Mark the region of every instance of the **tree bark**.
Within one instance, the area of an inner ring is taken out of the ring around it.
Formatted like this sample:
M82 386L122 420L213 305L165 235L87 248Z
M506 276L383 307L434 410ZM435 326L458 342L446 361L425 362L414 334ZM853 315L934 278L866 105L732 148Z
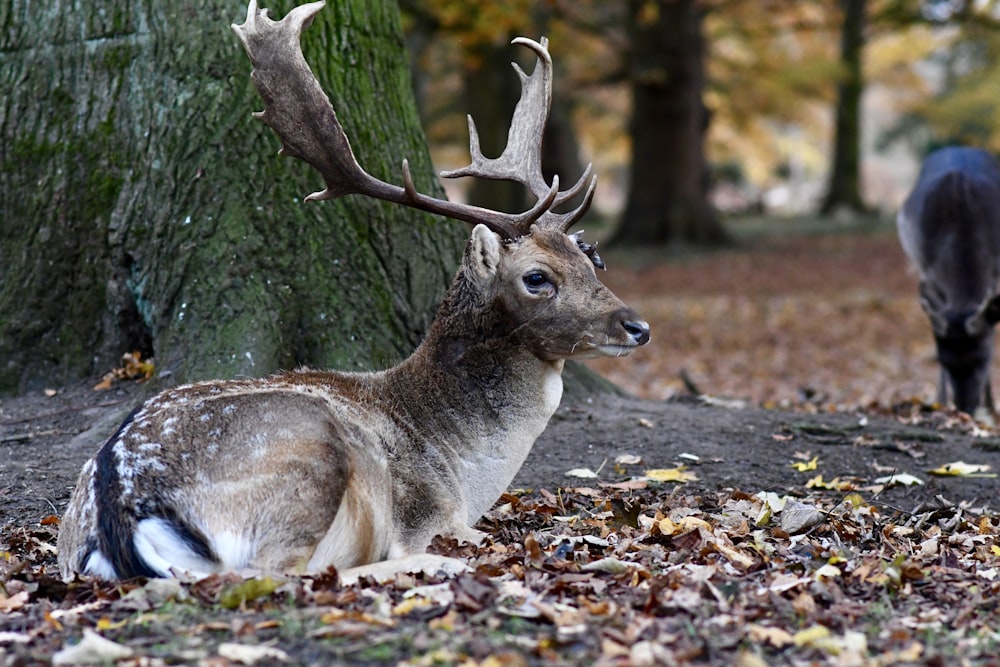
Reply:
M861 134L860 117L861 99L864 87L862 62L864 39L866 0L840 0L844 15L841 37L841 62L843 71L839 82L835 115L834 156L828 190L821 207L821 213L828 214L842 208L859 213L866 210L860 191L860 152Z
M708 199L707 166L704 151L704 142L710 115L702 100L705 84L705 43L702 26L705 11L699 0L628 0L628 24L632 46L629 76L633 100L633 113L631 125L632 153L629 190L626 210L612 242L627 245L663 245L679 242L708 245L724 243L729 239Z
M387 366L406 356L421 338L458 261L466 234L464 226L389 204L354 198L304 205L303 196L323 185L305 164L277 157L278 140L249 113L262 107L250 81L250 65L228 24L243 21L243 12L220 0L199 3L108 0L74 4L71 12L54 0L16 0L0 9L0 192L0 391L22 391L100 374L133 348L156 356L158 369L177 381L264 374L302 364L349 369ZM400 183L400 162L407 156L419 189L440 196L410 90L398 10L392 0L345 0L327 5L304 36L304 51L337 110L360 163L378 178ZM283 1L271 14L282 16L291 4Z

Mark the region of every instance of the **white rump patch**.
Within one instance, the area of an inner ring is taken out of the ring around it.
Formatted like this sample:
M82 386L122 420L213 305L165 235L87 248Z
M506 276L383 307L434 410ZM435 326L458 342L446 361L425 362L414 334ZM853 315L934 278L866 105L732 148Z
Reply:
M169 577L177 573L185 572L195 576L205 576L217 570L216 565L192 551L188 545L169 522L161 518L147 518L139 522L133 539L138 555L154 570L164 577Z
M110 561L98 550L93 550L83 565L82 570L84 574L90 575L109 580L114 580L118 578L118 575Z
M252 543L241 536L227 530L211 537L214 552L221 562L221 568L228 570L238 570L248 567L255 551Z

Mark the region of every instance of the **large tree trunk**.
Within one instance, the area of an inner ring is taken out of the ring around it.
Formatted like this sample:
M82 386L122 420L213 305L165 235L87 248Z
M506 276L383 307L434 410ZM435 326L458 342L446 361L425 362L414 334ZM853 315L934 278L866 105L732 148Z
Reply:
M860 192L860 115L861 101L864 85L862 62L864 39L866 0L840 0L844 14L841 37L841 56L842 72L838 88L835 116L834 159L830 175L829 187L821 208L822 214L828 214L838 209L846 209L857 212L866 210Z
M633 103L633 113L631 125L632 153L629 190L626 210L613 242L634 245L665 244L676 242L714 244L726 242L727 236L708 198L707 166L704 151L704 141L709 122L708 111L703 102L705 45L702 29L704 10L699 0L629 0L629 29L632 43L630 75Z
M14 0L0 10L0 195L0 391L55 385L101 372L134 347L157 356L159 370L172 372L171 381L261 374L302 364L351 369L386 365L405 357L419 340L460 256L465 227L398 207L357 198L303 205L302 196L323 186L304 164L277 157L278 140L249 113L262 107L249 79L250 65L228 24L243 21L243 11L229 1L169 2L114 0L74 3L72 11L54 0ZM376 176L399 183L401 158L408 157L419 189L439 194L413 102L396 4L390 0L342 0L328 5L305 36L305 52L332 99L361 163ZM289 2L271 11L282 16Z

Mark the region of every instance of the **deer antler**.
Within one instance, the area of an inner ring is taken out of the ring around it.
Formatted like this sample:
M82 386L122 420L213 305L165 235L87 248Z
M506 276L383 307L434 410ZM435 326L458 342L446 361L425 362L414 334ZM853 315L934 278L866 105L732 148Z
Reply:
M280 153L299 158L314 167L324 178L326 189L306 196L306 201L331 199L350 194L362 194L476 224L483 223L506 240L523 236L534 223L566 230L588 210L596 183L590 165L574 187L560 193L557 176L548 187L540 170L541 139L551 100L552 65L544 37L541 44L521 37L513 41L530 47L538 54L538 64L530 78L515 65L522 82L522 95L514 113L507 146L500 158L490 159L482 155L474 122L469 118L472 165L441 175L446 177L471 176L512 180L524 184L538 198L534 206L523 213L511 214L429 197L416 191L405 158L402 163L403 187L386 183L368 174L358 163L335 112L301 52L300 35L326 3L321 1L295 7L280 22L269 19L266 9L259 9L256 0L250 0L245 23L232 25L254 67L251 76L265 104L265 110L253 115L268 124L283 142ZM571 212L558 214L550 210L577 194L589 180L589 188L583 203Z
M471 164L463 168L440 173L442 177L450 178L466 176L511 180L523 184L541 201L551 187L545 182L541 167L541 147L544 128L551 105L552 91L552 60L547 48L548 40L543 37L540 43L524 37L517 37L511 43L525 45L536 53L538 61L530 77L515 63L511 63L521 80L522 90L509 130L507 146L499 158L487 158L481 152L477 128L471 115L467 116L470 136ZM538 224L557 227L566 232L589 208L596 184L596 176L591 176L592 165L588 164L584 173L573 187L557 194L551 207L545 211ZM551 209L574 197L589 182L588 190L583 203L571 212L557 215ZM558 188L557 175L551 188Z

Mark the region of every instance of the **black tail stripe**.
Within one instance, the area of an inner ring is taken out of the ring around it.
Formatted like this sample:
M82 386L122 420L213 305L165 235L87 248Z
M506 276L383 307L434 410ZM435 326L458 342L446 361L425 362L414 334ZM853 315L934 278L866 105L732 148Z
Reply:
M118 461L113 449L124 431L140 410L141 406L131 412L113 436L103 445L96 458L95 483L98 541L102 553L109 559L116 574L119 578L144 577L159 577L159 573L152 569L136 551L134 537L137 525L137 515L121 502L121 482L118 471Z
M101 551L108 557L117 575L122 578L138 577L160 577L160 573L153 569L137 551L134 539L139 520L158 517L168 522L171 528L192 552L210 562L218 563L219 559L200 530L192 526L181 518L173 508L159 506L154 500L146 511L120 502L121 486L118 470L118 460L113 448L125 429L134 419L140 408L136 408L125 420L116 432L105 444L97 455L95 476L98 536Z

